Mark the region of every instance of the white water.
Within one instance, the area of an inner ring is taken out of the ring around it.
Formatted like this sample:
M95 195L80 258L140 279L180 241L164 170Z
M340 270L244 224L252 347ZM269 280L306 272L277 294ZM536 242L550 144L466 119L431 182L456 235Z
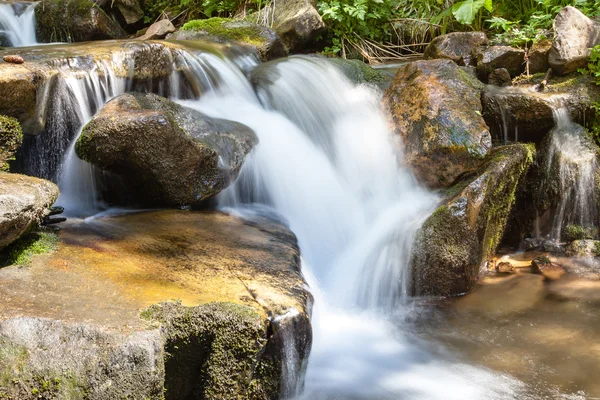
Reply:
M594 172L596 168L596 153L585 138L585 133L582 127L572 122L568 110L564 107L558 107L553 110L556 126L551 133L551 142L546 161L546 167L547 177L552 184L558 179L558 203L553 213L553 218L551 235L553 239L560 240L563 228L571 223L586 227L595 225L596 211L595 213L596 201Z
M221 195L221 203L240 212L250 204L268 204L287 220L298 238L303 258L303 270L315 297L313 324L314 341L307 371L304 392L296 394L298 399L497 399L516 398L520 384L511 378L497 375L487 370L463 364L402 332L401 319L411 311L407 303L411 244L416 231L435 205L436 198L419 187L409 173L398 166L402 156L396 152L375 92L363 87L354 87L326 62L302 57L293 57L285 61L266 66L254 76L253 82L266 108L255 99L230 94L236 90L221 91L184 104L213 116L239 121L254 129L261 140L234 186Z
M17 3L13 4L0 4L0 35L5 35L11 46L16 47L29 46L37 44L35 28L35 7L37 3L26 6Z
M183 103L213 116L239 121L253 128L261 141L248 159L236 184L221 195L222 205L240 213L248 207L270 207L287 221L298 238L303 258L303 269L316 300L312 321L314 337L313 347L306 373L305 390L296 392L302 367L291 348L284 364L284 394L301 399L495 399L518 398L519 383L511 378L459 362L431 344L418 341L403 328L402 320L411 313L409 293L411 245L417 229L435 206L436 198L418 186L411 174L399 166L403 155L393 140L379 106L379 95L370 88L353 86L336 70L323 61L300 57L264 66L254 77L255 90L239 67L248 68L248 59L237 63L211 55L174 52L172 59L180 68L182 74L172 74L164 93L174 98L196 97ZM75 125L80 128L107 99L132 88L131 78L116 77L114 71L128 61L126 56L99 65L83 77L64 70L65 89L59 93L67 104L78 105ZM72 214L89 215L100 211L91 167L77 158L73 149L74 137L68 150L61 170L59 202Z

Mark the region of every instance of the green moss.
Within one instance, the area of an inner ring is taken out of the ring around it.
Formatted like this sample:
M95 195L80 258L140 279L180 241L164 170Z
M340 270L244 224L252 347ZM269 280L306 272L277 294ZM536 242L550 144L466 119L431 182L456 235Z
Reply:
M56 233L43 231L41 232L34 232L20 239L6 248L0 254L0 267L10 265L27 265L34 256L47 253L56 249L59 239Z
M598 234L598 227L585 227L578 225L572 224L565 227L562 233L562 238L564 241L571 242L577 240L593 239L597 238Z
M159 304L142 311L141 318L157 321L164 325L167 336L166 350L168 354L165 368L166 374L165 386L167 399L191 398L202 398L219 399L244 397L249 388L256 392L261 392L266 378L262 377L256 382L254 368L260 364L260 354L267 341L267 326L252 308L231 303L209 303L194 307L183 307L180 302ZM265 370L270 378L279 382L279 372Z
M9 117L0 115L0 171L9 171L9 163L7 162L14 160L14 154L21 144L23 139L22 129L19 123L16 119Z
M518 185L521 179L526 173L533 162L536 152L534 144L517 144L519 145L506 146L495 149L490 155L489 169L493 164L499 169L496 174L491 174L493 181L489 183L492 189L491 195L486 196L484 213L485 217L479 228L484 230L482 259L485 260L493 256L504 234L510 212L515 202Z
M197 31L206 32L208 35L217 37L224 40L231 40L258 46L266 42L266 39L262 36L260 27L250 23L242 21L236 21L232 19L215 17L207 19L195 20L190 21L183 25L182 30L187 31Z

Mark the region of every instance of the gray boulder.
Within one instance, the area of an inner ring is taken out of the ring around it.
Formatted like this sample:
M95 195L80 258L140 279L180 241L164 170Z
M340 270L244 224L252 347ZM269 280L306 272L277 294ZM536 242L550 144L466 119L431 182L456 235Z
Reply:
M400 68L384 96L383 105L391 117L395 133L402 138L405 154L405 160L420 180L430 187L436 188L449 186L462 174L477 170L491 146L491 136L481 114L482 108L480 98L484 85L450 60L426 60L406 64Z
M542 39L533 44L528 53L529 71L530 74L534 74L538 73L545 72L549 69L550 65L548 60L550 51L552 47L552 41L546 39Z
M525 52L524 50L508 46L490 46L490 47L480 50L477 55L477 72L481 80L486 80L489 74L493 71L499 68L505 68L510 73L511 77L519 76L524 70L525 66L524 64Z
M316 8L316 1L310 0L278 0L271 3L251 17L262 25L270 26L276 31L283 41L288 50L297 50L301 49L303 45L314 39L326 29L326 25L320 15Z
M230 121L211 118L197 111L186 108L156 95L133 93L119 96L106 104L98 114L84 128L76 144L77 155L103 169L116 173L124 178L133 196L140 204L170 206L196 205L217 194L235 180L246 156L258 141L254 132L244 125Z
M58 187L51 182L44 180L23 175L0 172L0 249L12 243L35 226L39 224L48 213L48 209L56 200L59 194Z
M587 61L590 54L590 49L600 43L600 23L593 21L577 9L571 6L567 6L561 10L555 19L554 24L555 35L552 47L549 54L549 62L555 73L560 74L567 74L587 65Z
M455 62L459 65L463 66L475 64L475 52L482 46L487 45L488 40L484 32L455 32L436 37L426 48L424 54L424 59L449 59Z
M163 19L151 25L143 35L138 39L143 40L149 40L164 39L167 35L176 31L175 26L171 22L171 21L167 19Z

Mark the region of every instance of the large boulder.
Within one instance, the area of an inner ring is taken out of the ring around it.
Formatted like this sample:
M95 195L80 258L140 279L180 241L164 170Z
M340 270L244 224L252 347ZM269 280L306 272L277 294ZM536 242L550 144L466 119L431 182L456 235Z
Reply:
M13 160L16 151L21 145L23 137L21 127L17 120L13 118L0 115L0 171L8 171L9 167L9 161Z
M91 400L134 399L229 399L270 400L290 397L285 387L295 387L311 346L310 310L312 299L301 273L299 251L295 236L284 226L264 220L246 221L221 213L169 210L131 214L67 226L61 230L59 247L51 253L32 257L27 269L14 265L0 268L0 397L11 399L87 399Z
M484 85L463 70L450 60L428 60L410 63L401 67L384 96L384 106L390 114L394 127L395 133L401 136L404 145L406 162L420 179L431 188L450 186L460 175L470 171L476 170L491 147L491 136L481 114L482 108L480 98Z
M40 179L17 174L11 174L0 171L0 249L10 244L41 222L44 217L49 213L49 208L56 200L59 194L58 188L54 183Z
M124 179L131 194L139 204L169 206L198 205L203 201L217 194L235 180L246 156L258 141L254 132L244 125L230 121L211 118L199 112L182 106L153 94L130 93L120 96L108 102L94 118L84 128L76 144L77 155L101 168L118 174Z
M491 46L480 50L477 54L477 72L481 80L487 81L486 80L490 73L499 68L505 68L509 73L513 77L520 75L524 70L525 66L524 62L525 58L525 52L524 50L508 46Z
M424 59L449 59L462 66L475 65L475 55L478 49L482 46L487 45L488 40L484 32L454 32L436 37L426 48L424 54Z
M477 282L480 269L494 254L503 234L509 214L513 205L518 184L532 163L535 151L532 145L516 144L492 149L476 176L457 184L448 191L448 198L426 221L418 233L413 248L413 292L418 295L452 296L467 293Z
M115 15L116 19L122 22L122 24L126 26L131 25L136 25L142 22L144 16L144 12L142 9L138 0L96 0L96 4L104 9L109 14Z
M558 74L565 74L576 71L579 68L587 66L587 62L592 47L600 44L600 23L592 20L586 16L579 10L571 6L567 6L560 11L556 17L554 23L554 28L555 34L553 44L549 54L549 62L554 71Z
M273 29L248 21L214 17L209 19L188 21L180 30L169 37L172 40L209 40L224 43L229 43L233 42L239 44L249 47L256 51L260 58L265 61L286 56L287 52L285 47L278 34Z
M282 39L288 50L299 50L306 44L317 38L317 36L325 31L326 25L316 8L316 1L312 0L278 0L272 2L250 18L262 25L272 27Z
M36 8L36 23L38 39L43 42L72 42L121 38L125 36L125 32L118 23L109 17L102 8L90 0L58 0L49 2L44 2Z

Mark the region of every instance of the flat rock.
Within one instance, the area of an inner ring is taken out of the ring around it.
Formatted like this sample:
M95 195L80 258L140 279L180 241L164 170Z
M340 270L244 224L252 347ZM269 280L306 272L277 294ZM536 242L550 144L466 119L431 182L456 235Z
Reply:
M563 267L553 262L547 257L537 257L532 261L531 266L532 272L542 275L545 278L552 281L560 279L566 272Z
M171 22L171 21L167 19L163 19L153 24L147 29L146 33L139 38L141 40L149 40L164 39L167 35L176 31L175 26Z
M525 51L523 50L508 46L490 46L479 51L477 55L477 71L480 79L485 80L492 71L499 68L503 68L507 69L511 76L514 77L521 74L524 70L524 61Z
M216 212L155 211L99 219L85 223L72 222L62 229L58 249L52 253L35 257L28 268L8 266L0 270L0 297L3 303L0 313L0 379L6 378L5 371L10 371L9 384L0 389L8 398L33 399L47 391L57 398L75 398L83 392L88 399L151 398L181 399L186 398L237 398L278 399L282 370L284 339L299 355L298 364L307 355L311 339L309 316L311 297L300 272L300 258L295 236L283 226L263 220L248 222ZM42 387L44 380L51 384Z

